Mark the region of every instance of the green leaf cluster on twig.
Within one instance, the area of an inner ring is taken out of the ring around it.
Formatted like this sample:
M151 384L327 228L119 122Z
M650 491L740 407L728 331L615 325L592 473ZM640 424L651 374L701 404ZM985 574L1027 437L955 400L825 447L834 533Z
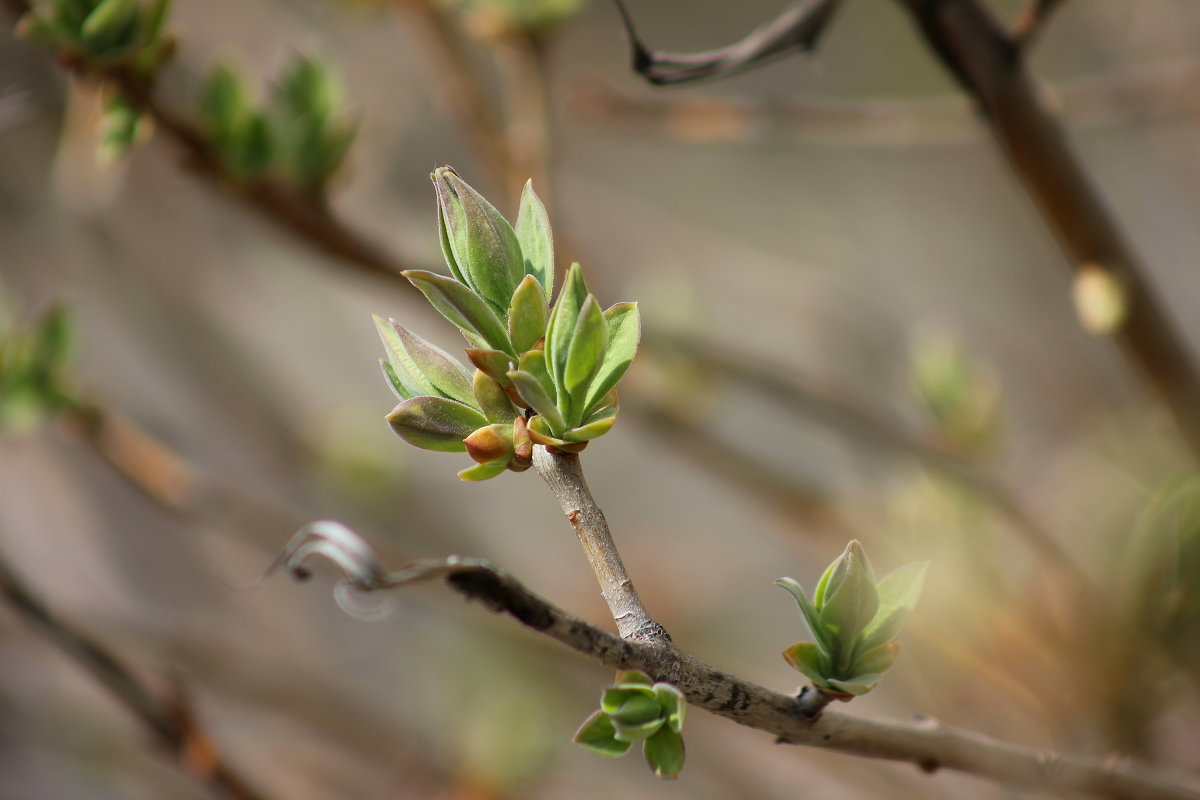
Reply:
M35 5L18 23L17 34L56 49L65 62L84 62L112 69L123 68L140 80L148 80L173 51L175 42L162 32L171 0L46 0ZM149 124L135 104L119 90L111 90L105 100L99 149L100 161L107 163L117 160L134 144L148 134Z
M199 109L202 122L210 143L232 175L239 180L251 180L268 176L309 193L320 193L342 164L356 133L356 125L344 117L342 90L327 65L315 57L298 55L288 65L266 103L255 103L242 75L230 65L218 65L210 72L201 89Z
M641 671L631 670L617 673L615 684L605 689L601 698L601 708L586 720L574 737L574 741L604 757L618 757L627 753L634 743L641 742L648 765L660 777L673 779L679 775L684 765L685 751L681 734L686 706L683 696L675 686L667 683L655 683Z
M553 308L547 306L554 284L553 239L545 209L529 182L525 186L515 227L448 166L432 173L438 200L439 230L443 253L453 277L415 269L403 273L447 320L459 328L470 346L465 353L476 369L473 376L454 358L396 323L375 319L389 357L382 369L401 402L387 417L395 433L413 445L431 450L468 452L478 465L459 473L464 480L483 480L507 470L522 471L531 465L533 443L576 453L613 426L618 412L616 385L636 355L640 329L636 303L622 303L603 310L586 286L580 265L571 265Z
M899 645L893 641L917 602L928 562L909 564L894 571L877 583L872 569L859 541L851 541L841 556L828 567L820 579L811 599L797 581L784 577L775 583L792 593L816 641L795 643L782 652L786 661L811 680L820 691L841 700L864 694L876 686L882 673L891 667L899 653Z

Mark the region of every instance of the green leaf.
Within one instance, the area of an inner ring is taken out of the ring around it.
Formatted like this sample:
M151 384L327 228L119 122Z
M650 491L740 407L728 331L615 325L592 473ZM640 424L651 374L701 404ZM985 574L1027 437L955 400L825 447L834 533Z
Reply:
M153 44L159 41L172 0L151 0L140 19L140 34L141 44L145 46Z
M505 327L491 307L468 288L455 280L430 272L418 270L409 270L401 273L423 293L438 312L461 329L480 338L492 348L512 355L512 346Z
M142 128L142 114L120 93L116 93L107 101L100 127L99 161L106 165L115 163L121 159L135 143Z
M539 282L547 296L552 295L554 276L554 258L553 237L545 207L534 191L531 179L525 185L522 195L515 230L523 256L525 272L533 277Z
M577 424L582 421L584 400L587 390L603 359L607 339L604 316L594 296L589 294L580 310L575 328L570 341L564 374L561 382L571 398L572 424Z
M884 644L896 636L901 629L909 614L915 607L921 591L929 562L921 562L903 566L886 575L878 584L879 608L870 624L863 631L863 649L870 649Z
M506 309L517 285L525 273L521 248L513 228L491 204L449 168L443 167L434 171L439 204L446 210L445 221L448 242L461 272L466 276L468 284L499 309Z
M483 411L485 417L492 423L511 423L518 413L516 409L500 384L482 370L477 369L474 375L473 384L473 393L475 405Z
M381 358L379 362L391 389L398 399L405 400L414 396L400 379L397 372L389 361Z
M528 421L527 430L532 441L537 444L562 448L572 446L573 444L555 436L545 418L541 416L534 416ZM581 447L586 446L586 443L579 443L574 446Z
M647 763L657 776L667 779L675 779L681 773L685 759L685 749L683 740L679 733L667 726L663 726L652 736L645 741L643 751Z
M878 683L881 676L874 674L862 674L846 680L830 679L826 681L828 687L852 696L861 696L872 690Z
M493 462L478 464L463 470L458 473L458 477L464 481L473 482L487 480L496 477L506 471L508 464L508 460L500 460Z
M663 727L667 727L665 718L661 717L652 718L643 722L627 722L619 715L609 715L616 732L615 736L618 740L631 742L644 741Z
M386 417L394 432L407 442L423 449L445 452L464 452L466 448L462 441L475 430L488 424L486 420L478 411L455 401L440 397L418 396L401 403Z
M850 670L857 674L881 674L888 670L894 663L900 651L900 645L895 642L889 642L866 651L855 658Z
M432 390L421 393L440 395L467 405L474 405L474 398L470 373L457 359L408 330L394 320L389 320L388 325L397 334L394 339L384 338L390 357L394 351L401 364L394 363L398 370L401 365L422 385ZM399 349L394 347L399 342Z
M545 349L548 370L556 385L562 386L571 341L578 319L579 313L588 295L580 264L574 263L570 268L551 314L547 329Z
M567 430L562 437L566 442L582 442L589 441L603 435L609 431L615 423L618 412L618 408L611 408L594 415L582 425Z
M829 596L824 607L820 612L820 624L834 633L830 638L835 669L841 670L847 667L855 641L864 628L874 617L879 605L879 598L870 567L857 541L852 541L840 560L841 564L830 580Z
M822 656L821 649L817 644L809 642L798 642L783 650L783 657L791 666L816 683L825 680L827 676L825 660Z
M608 715L601 711L597 711L586 720L574 736L573 741L604 757L618 757L624 755L632 746L630 742L619 741L615 737L615 729Z
M514 368L513 356L501 351L482 348L468 348L465 352L470 362L479 369L503 386L510 385L506 374Z
M640 337L639 313L636 303L621 303L613 306L604 312L607 332L607 340L603 361L587 393L584 405L584 413L589 415L615 386L631 364L636 354Z
M659 704L670 728L678 733L682 729L685 713L686 703L680 690L671 684L663 683L658 683L653 686Z
M136 24L140 0L102 0L87 17L81 28L81 35L84 42L94 54L102 55L107 50L128 41Z
M800 584L793 579L785 577L775 581L775 585L781 586L791 593L797 602L808 627L818 644L828 653L830 649L824 630L820 624L819 614L815 606L809 599Z
M520 357L518 369L534 376L538 381L548 396L557 400L557 390L550 375L544 351L538 350L524 352Z
M813 597L813 605L819 612L824 606L828 590L828 584L834 572L840 564L840 560L836 560L829 565L823 573L816 586Z
M647 686L653 686L654 682L648 675L638 670L625 670L617 672L614 683L623 688L625 684L643 684Z
M448 213L455 215L455 229L466 228L461 203L442 204L442 195L444 188L435 172L429 175L434 184L438 199L438 221L439 239L444 258L454 278L464 285L469 285L467 278L459 264L455 255L449 239L449 225L446 218Z
M630 721L643 721L654 717L659 713L656 698L652 684L631 683L608 686L601 695L601 709L610 714L615 714L632 698L639 697L644 701L652 705L653 711L646 705L646 714Z
M522 353L531 349L542 339L546 332L548 312L546 295L540 283L532 276L526 275L513 294L508 314L508 330L515 352Z
M531 408L548 424L552 433L557 437L562 437L566 427L564 419L558 408L546 393L541 383L535 376L528 372L519 370L507 373L512 382L521 398Z

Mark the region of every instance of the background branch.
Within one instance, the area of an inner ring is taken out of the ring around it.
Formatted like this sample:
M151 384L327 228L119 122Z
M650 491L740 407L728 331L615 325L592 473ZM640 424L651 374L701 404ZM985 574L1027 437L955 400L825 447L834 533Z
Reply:
M106 647L78 629L57 617L17 575L4 559L0 557L0 594L14 611L96 679L123 705L138 718L187 775L217 796L231 800L264 800L264 796L256 790L221 756L196 718L183 692L169 680L163 680L161 686L153 688Z

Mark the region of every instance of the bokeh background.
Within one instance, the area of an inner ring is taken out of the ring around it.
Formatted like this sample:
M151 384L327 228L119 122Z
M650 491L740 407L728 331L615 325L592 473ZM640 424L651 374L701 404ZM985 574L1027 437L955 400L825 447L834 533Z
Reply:
M903 719L919 713L1025 745L1102 757L1131 756L1196 778L1200 767L1200 501L1189 455L1165 413L1109 340L1080 327L1063 253L984 128L893 1L848 1L813 55L787 58L721 83L654 91L630 74L625 36L610 4L565 5L536 48L507 30L503 3L176 0L169 24L181 44L155 90L169 107L190 114L202 76L216 63L234 63L262 90L295 52L321 55L333 66L360 131L330 198L336 214L406 266L441 268L429 170L447 162L510 213L529 174L549 202L562 266L580 259L602 301L639 300L645 325L643 351L624 385L621 422L583 460L643 599L686 651L782 691L803 683L778 653L807 634L792 600L771 582L787 574L810 586L851 537L862 540L878 571L928 558L931 576L895 669L851 711ZM690 762L677 783L656 781L636 754L610 763L569 743L611 673L432 584L402 591L385 621L356 621L334 604L331 574L299 586L280 576L244 591L303 522L334 517L364 534L389 562L455 553L489 559L571 612L609 625L589 569L553 498L533 472L471 485L456 480L467 459L407 448L382 421L394 401L379 373L372 312L394 317L444 347L456 347L452 331L404 282L354 269L278 226L188 164L168 137L155 136L115 165L96 162L99 90L65 73L49 51L12 37L10 8L0 38L0 284L9 332L60 303L74 330L69 377L107 423L102 432L62 413L7 426L0 444L0 554L58 615L110 647L152 686L174 681L221 753L267 798L928 798L1024 796L980 780L774 744L768 736L695 711L685 730ZM1192 0L1078 0L1065 3L1035 44L1030 68L1195 353L1200 355L1200 7ZM9 800L210 797L90 675L9 610L0 606L0 799ZM778 12L779 2L632 2L644 36L662 49L695 50L727 43ZM504 169L473 122L464 74L499 118ZM1051 552L1057 546L1092 587L1084 600ZM1009 18L1021 3L993 2Z

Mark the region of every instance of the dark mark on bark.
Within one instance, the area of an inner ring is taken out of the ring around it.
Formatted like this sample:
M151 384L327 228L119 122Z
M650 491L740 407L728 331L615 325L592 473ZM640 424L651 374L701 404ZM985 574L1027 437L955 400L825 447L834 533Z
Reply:
M445 579L450 585L470 598L477 599L492 611L499 613L508 613L523 624L537 631L545 631L553 625L553 616L543 603L528 595L515 591L501 576L490 570L476 568L452 574Z

